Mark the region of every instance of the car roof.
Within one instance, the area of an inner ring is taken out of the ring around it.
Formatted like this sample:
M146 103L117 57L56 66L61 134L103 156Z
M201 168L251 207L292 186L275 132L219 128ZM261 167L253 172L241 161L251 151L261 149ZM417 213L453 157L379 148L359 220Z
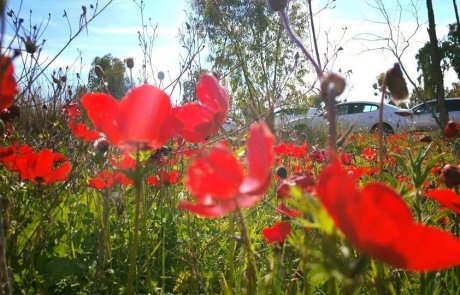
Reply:
M428 100L424 102L418 104L413 107L412 108L412 109L422 105L426 103L436 102L438 100L434 99L430 99L432 100ZM445 98L446 101L456 100L460 100L460 97L451 97L449 98Z

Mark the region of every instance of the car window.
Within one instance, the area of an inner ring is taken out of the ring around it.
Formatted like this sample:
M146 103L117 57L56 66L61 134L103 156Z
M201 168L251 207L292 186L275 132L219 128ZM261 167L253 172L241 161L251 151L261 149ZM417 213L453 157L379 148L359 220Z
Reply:
M360 113L364 112L364 106L366 105L362 104L350 104L349 108L348 109L348 114L353 114Z
M436 106L434 102L430 102L421 105L416 109L414 109L414 113L417 114L430 114L433 112L437 112L437 110Z
M363 113L376 111L378 110L378 106L374 105L367 104L365 105L364 106L362 113L363 111Z
M453 100L446 100L446 107L448 111L460 111L460 99L457 99Z

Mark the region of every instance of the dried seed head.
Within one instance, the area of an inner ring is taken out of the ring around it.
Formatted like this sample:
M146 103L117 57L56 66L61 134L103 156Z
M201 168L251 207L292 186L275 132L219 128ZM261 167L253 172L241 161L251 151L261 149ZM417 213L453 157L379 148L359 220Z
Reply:
M346 84L345 80L343 77L336 73L330 72L326 72L328 73L324 73L321 79L321 83L320 85L323 97L327 96L330 85L333 83L333 84L335 88L335 95L339 95L342 94L345 88Z
M288 174L287 169L283 166L279 166L276 170L277 177L278 175L279 177L284 179L287 178Z
M125 61L126 64L129 69L132 69L134 66L134 62L133 58L126 58Z
M385 80L386 78L386 84L391 95L393 102L397 103L407 98L409 94L406 82L403 76L399 63L395 63L393 67L386 72Z
M286 8L288 4L289 0L268 0L268 5L272 11L280 11Z
M97 152L104 153L108 151L109 145L108 141L104 138L100 138L94 142L94 148Z
M30 37L25 38L27 39L21 38L24 44L25 44L26 52L32 55L33 54L36 52L37 48L36 42Z
M97 77L102 79L103 77L104 79L104 71L100 65L96 65L95 68L95 73Z
M451 188L460 184L460 169L459 167L455 165L447 164L441 170L441 174L447 187Z

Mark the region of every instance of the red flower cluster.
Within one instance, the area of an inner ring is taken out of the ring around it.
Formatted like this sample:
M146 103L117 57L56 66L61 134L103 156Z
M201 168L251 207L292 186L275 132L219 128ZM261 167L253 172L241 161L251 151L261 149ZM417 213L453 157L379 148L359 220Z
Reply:
M169 172L165 171L161 171L160 176L149 176L147 180L147 182L150 186L154 186L159 187L157 186L165 185L174 184L178 182L180 178L180 175L178 171L173 171Z
M21 145L13 144L12 146L4 148L0 148L0 162L8 169L15 172L18 172L22 179L31 181L38 184L49 184L65 180L71 170L71 166L66 157L58 153L55 153L48 149L44 149L36 153L33 148L27 145Z
M181 201L178 207L204 217L220 217L238 208L246 208L252 206L262 199L269 186L271 168L274 162L274 154L273 149L274 137L264 123L257 123L251 127L250 133L247 144L248 173L245 177L243 168L241 164L227 147L221 144L214 146L209 152L205 152L192 161L188 169L186 186L190 189L196 202Z
M275 225L271 227L265 228L262 230L262 233L268 244L283 244L288 235L290 234L291 230L291 226L290 222L282 221L275 224Z
M104 133L109 141L116 146L125 149L133 149L137 147L155 149L162 146L176 133L191 142L200 142L214 134L225 120L228 110L228 95L225 89L221 87L218 80L211 75L203 74L197 86L197 96L201 104L195 103L188 103L180 107L172 108L169 96L159 88L149 85L143 85L133 89L120 101L107 94L101 93L91 93L83 96L81 102L96 129Z
M290 143L282 143L274 147L275 154L278 156L288 156L297 158L304 157L308 154L308 147L306 142L305 142L301 145L297 145Z
M362 157L368 161L372 161L376 159L377 158L377 154L375 150L371 147L369 146L362 150Z
M2 110L11 107L13 103L14 96L17 90L16 82L14 76L14 68L12 62L10 58L4 56L0 56L0 110Z
M436 228L417 223L413 219L409 208L399 195L385 185L378 183L367 184L363 189L358 189L355 180L347 175L336 161L323 169L320 175L317 191L319 198L339 229L343 232L352 245L373 257L386 263L413 271L430 271L442 269L460 264L460 241L451 234Z
M120 172L113 172L106 170L102 170L98 175L93 178L92 177L89 181L88 186L99 190L113 187L115 185L120 184L124 186L132 185L133 181L127 177L124 173Z
M93 141L101 137L100 136L99 132L92 130L89 129L88 126L82 123L76 123L72 121L68 121L68 125L72 132L74 136L75 136L84 140L88 142Z

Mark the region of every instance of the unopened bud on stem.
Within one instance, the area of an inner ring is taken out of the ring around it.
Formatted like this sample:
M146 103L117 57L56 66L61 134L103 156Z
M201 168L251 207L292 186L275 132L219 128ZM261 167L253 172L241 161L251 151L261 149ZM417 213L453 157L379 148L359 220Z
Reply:
M95 68L95 72L97 77L103 79L104 77L104 71L100 65L96 65Z

